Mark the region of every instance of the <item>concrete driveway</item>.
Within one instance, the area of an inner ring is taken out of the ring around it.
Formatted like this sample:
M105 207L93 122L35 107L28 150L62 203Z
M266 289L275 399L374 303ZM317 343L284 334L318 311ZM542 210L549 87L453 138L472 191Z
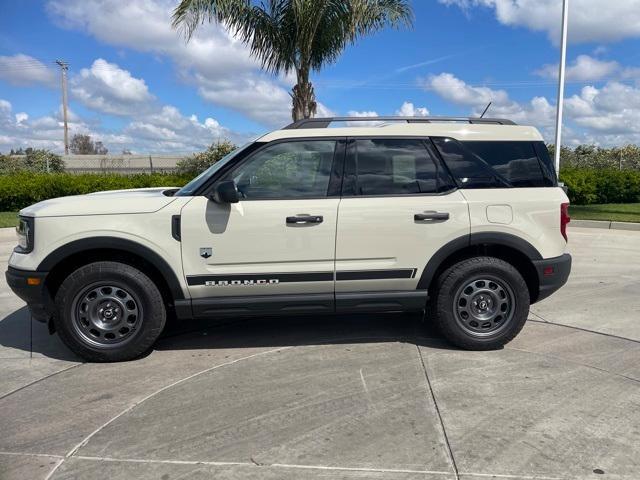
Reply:
M0 479L175 479L179 478L254 479L538 479L557 478L640 479L640 233L572 228L569 233L575 268L569 284L553 297L533 307L529 322L519 337L500 352L468 352L452 349L416 316L403 315L262 319L216 327L196 322L172 326L151 354L137 361L108 365L79 363L42 324L31 324L25 308L0 281ZM13 240L0 240L3 271Z

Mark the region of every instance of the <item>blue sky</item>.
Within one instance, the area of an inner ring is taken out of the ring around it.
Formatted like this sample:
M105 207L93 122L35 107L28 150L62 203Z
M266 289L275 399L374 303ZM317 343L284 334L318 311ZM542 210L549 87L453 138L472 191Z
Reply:
M204 26L189 44L169 26L171 10L178 0L0 0L0 153L19 147L34 146L62 150L59 71L53 61L59 57L69 62L70 133L87 133L104 142L113 154L125 149L140 152L169 153L195 151L222 137L238 142L288 123L291 77L264 75L245 47L217 25ZM348 48L337 63L312 76L321 114L350 114L469 115L478 114L490 100L494 103L488 115L510 117L519 123L536 125L550 141L554 124L560 0L414 0L415 22L411 30L384 30ZM609 0L603 10L601 0L573 0L570 18L565 144L594 143L605 145L640 143L640 0Z

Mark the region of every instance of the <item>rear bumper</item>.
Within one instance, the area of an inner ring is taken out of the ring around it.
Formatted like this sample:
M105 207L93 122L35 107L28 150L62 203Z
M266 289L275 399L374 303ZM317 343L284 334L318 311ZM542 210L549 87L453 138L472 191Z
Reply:
M539 293L536 302L547 298L563 286L567 281L571 272L572 258L570 254L561 255L563 256L547 259L532 261L537 272L539 281Z
M16 295L26 302L31 312L34 319L46 323L51 316L51 306L52 304L49 293L45 287L46 272L41 272L20 270L9 266L6 275L7 284ZM28 283L27 279L39 279L38 285L32 285Z

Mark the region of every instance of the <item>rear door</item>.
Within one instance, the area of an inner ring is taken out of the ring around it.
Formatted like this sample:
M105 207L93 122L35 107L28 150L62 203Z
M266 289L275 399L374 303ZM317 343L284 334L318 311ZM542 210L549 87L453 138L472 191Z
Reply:
M342 311L419 309L424 307L426 292L417 289L420 276L431 256L449 241L469 235L470 223L467 203L442 165L428 139L410 138L355 138L348 141L343 188L343 197L339 206L336 251L336 300L338 309Z

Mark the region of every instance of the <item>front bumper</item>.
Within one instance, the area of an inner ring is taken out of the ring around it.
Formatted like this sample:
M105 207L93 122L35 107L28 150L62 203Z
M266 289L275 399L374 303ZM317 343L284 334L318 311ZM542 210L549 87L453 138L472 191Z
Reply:
M34 319L46 323L51 317L52 302L48 291L45 286L46 272L41 272L20 270L9 266L6 275L7 284L16 295L26 302L31 312ZM37 285L28 283L28 279L35 279L39 280Z
M532 261L537 272L539 281L539 293L536 302L545 299L562 287L567 281L571 272L572 258L570 254L561 255L563 256L547 259Z

